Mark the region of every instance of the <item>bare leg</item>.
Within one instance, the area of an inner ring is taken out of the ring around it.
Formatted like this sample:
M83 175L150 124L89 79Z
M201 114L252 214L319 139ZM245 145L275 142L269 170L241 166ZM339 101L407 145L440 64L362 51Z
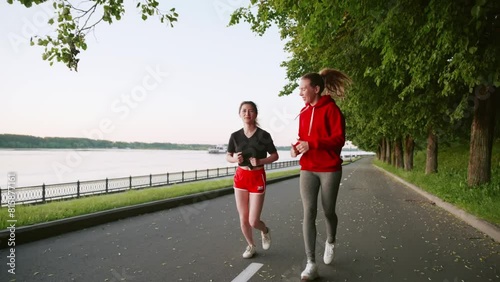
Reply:
M240 222L240 226L243 234L249 246L250 245L254 245L253 237L252 232L252 228L249 222L249 192L244 190L234 189L234 191L236 202L237 209L239 214Z
M250 193L249 210L249 222L251 226L265 233L267 233L267 228L265 224L260 218L263 207L263 206L265 195L264 193L258 194L260 193Z

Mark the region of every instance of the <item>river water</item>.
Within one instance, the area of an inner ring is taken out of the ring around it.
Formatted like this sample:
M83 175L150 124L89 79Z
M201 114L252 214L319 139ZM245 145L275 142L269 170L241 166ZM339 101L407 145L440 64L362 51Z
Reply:
M186 150L149 150L115 149L82 150L64 149L45 149L23 150L0 149L0 187L6 188L8 172L15 172L17 176L17 187L46 184L50 184L102 179L157 174L222 167L231 167L235 165L225 161L225 154L210 154L206 151ZM280 157L279 161L296 160L290 157L289 151L278 151Z

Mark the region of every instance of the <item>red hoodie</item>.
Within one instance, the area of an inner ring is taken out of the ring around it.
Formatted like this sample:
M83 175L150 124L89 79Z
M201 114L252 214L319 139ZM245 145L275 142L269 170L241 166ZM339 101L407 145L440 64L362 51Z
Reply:
M327 96L321 96L317 103L312 107L309 103L300 111L299 134L299 139L309 143L309 149L300 159L301 170L305 170L319 172L332 172L341 170L342 159L340 157L341 151L345 141L345 120L343 115L339 108L331 97Z

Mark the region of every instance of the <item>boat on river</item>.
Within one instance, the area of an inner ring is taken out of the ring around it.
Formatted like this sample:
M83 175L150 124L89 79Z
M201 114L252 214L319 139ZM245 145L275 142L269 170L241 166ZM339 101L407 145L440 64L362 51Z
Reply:
M225 145L217 145L208 149L208 153L215 154L225 154L227 151L227 146Z

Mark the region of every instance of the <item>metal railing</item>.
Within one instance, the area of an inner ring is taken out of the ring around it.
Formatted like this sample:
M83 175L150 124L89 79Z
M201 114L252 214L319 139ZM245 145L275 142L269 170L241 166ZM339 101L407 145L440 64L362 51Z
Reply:
M78 198L86 196L121 192L134 189L141 189L189 182L231 176L235 173L237 166L225 167L199 170L185 171L161 174L152 174L140 176L131 176L127 177L75 182L21 187L16 187L14 195L8 193L8 188L0 189L0 207L7 206L9 201L12 201L12 196L16 196L14 200L16 204L27 204L44 203L55 200ZM299 161L291 161L277 162L265 165L265 170L270 170L291 167L299 165Z

